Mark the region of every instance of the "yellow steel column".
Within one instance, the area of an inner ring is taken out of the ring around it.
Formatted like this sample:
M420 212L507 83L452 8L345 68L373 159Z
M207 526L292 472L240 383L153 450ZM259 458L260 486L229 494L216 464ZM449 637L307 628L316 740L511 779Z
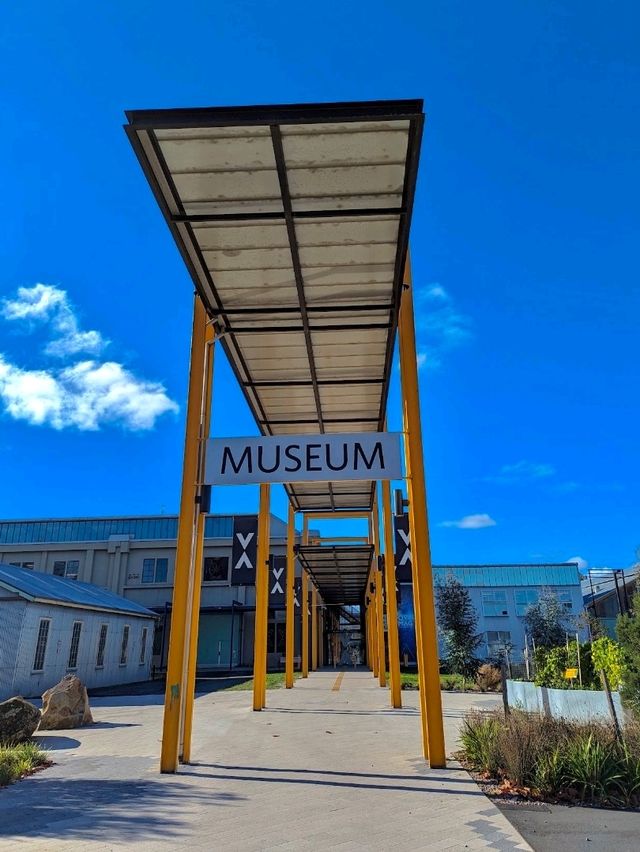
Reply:
M387 629L391 699L392 707L397 708L402 707L401 692L400 657L397 618L397 606L393 533L391 506L391 486L389 480L383 480L381 484L385 551L385 582L387 617Z
M318 595L316 586L313 583L312 590L311 628L311 637L312 641L311 654L311 667L314 672L318 667Z
M271 581L270 566L270 485L267 485L267 509L265 517L265 527L263 536L265 556L264 558L265 570L265 604L262 610L262 617L263 623L262 628L265 648L261 687L262 693L262 708L266 707L266 678L268 666L268 654L269 650L267 644L268 632L269 598Z
M405 438L410 466L410 475L408 481L410 526L414 583L414 594L420 615L424 662L424 674L421 678L426 704L429 764L434 768L446 767L446 758L440 686L436 620L429 538L423 453L412 289L408 259L405 268L405 287L402 297L399 321L400 347L403 353L401 360L401 382L407 417Z
M288 512L287 546L286 587L286 640L285 663L285 688L293 688L294 682L295 610L294 595L295 561L294 545L295 541L295 512L290 502Z
M269 508L270 488L269 484L261 484L258 521L256 572L256 595L254 633L253 696L253 711L259 711L265 706L266 663L267 659L267 626L264 616L268 608L268 595L269 571L267 563L269 556Z
M301 674L303 678L307 678L309 670L309 628L308 605L308 588L309 580L307 572L302 568L301 591ZM308 545L308 521L306 515L303 518L303 524L302 545Z
M384 619L384 597L381 573L379 569L380 541L379 508L378 507L377 486L374 495L372 517L372 528L374 551L375 604L376 625L378 640L378 678L380 687L386 687L386 661Z
M161 772L174 773L177 767L185 661L189 579L191 569L195 519L200 422L204 389L206 323L206 311L198 295L194 299L194 309L192 334L182 482L170 630L160 766Z
M202 580L205 515L199 511L197 515L195 550L191 595L191 623L189 633L189 644L185 690L184 714L182 726L182 762L189 763L191 758L191 748L196 675L200 608ZM200 448L197 481L201 488L204 478L204 467L206 455L206 444L210 429L215 340L213 327L208 324L206 335L206 362L203 407L201 419Z

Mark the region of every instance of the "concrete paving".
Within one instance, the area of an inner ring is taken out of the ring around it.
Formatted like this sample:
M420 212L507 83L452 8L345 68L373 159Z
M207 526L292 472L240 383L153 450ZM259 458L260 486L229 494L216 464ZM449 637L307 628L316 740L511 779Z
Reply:
M387 691L379 688L370 673L348 671L339 680L335 671L322 671L296 682L294 690L269 690L267 711L252 713L250 691L215 692L197 698L193 763L172 776L158 774L162 696L95 698L92 703L97 724L90 728L49 734L40 738L56 762L53 767L0 792L0 849L107 850L133 846L144 849L271 850L516 850L532 849L462 769L430 770L420 756L420 728L416 693L404 692L404 710L390 710ZM455 751L459 720L472 703L487 707L496 704L494 697L444 694L447 748Z

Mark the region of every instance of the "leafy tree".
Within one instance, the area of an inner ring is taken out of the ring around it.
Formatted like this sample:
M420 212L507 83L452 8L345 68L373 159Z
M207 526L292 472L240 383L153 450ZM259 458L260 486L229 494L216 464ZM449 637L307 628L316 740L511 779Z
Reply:
M566 612L555 594L546 589L541 595L538 602L529 606L524 616L524 622L527 633L531 636L536 646L548 648L560 646L564 643L566 634L565 625Z
M640 715L640 592L636 592L633 599L631 613L618 616L617 625L617 633L622 652L622 656L625 667L622 689L622 696Z
M461 674L465 677L474 677L479 665L479 661L475 654L482 641L481 636L476 633L478 615L472 603L468 590L454 577L449 575L444 582L437 585L436 590L438 613L438 628L444 640L447 662L452 672Z

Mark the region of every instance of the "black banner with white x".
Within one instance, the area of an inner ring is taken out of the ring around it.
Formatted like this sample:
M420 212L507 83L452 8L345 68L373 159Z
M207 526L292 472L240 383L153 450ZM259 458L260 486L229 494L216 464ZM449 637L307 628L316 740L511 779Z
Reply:
M257 543L257 531L258 523L257 516L235 516L234 521L232 552L231 586L254 585L256 577Z
M411 558L411 550L409 528L409 518L407 514L394 516L395 544L395 558L396 580L397 584L404 583L409 583L412 581Z
M286 565L287 560L285 555L271 555L269 562L269 607L285 605L285 599Z

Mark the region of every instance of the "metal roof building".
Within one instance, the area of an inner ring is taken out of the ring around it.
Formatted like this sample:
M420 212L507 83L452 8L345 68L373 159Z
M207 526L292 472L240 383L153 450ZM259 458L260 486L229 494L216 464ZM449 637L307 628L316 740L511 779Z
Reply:
M17 694L29 697L39 696L70 672L76 674L87 687L107 686L146 680L150 675L155 615L140 604L93 585L10 565L0 564L0 701Z

